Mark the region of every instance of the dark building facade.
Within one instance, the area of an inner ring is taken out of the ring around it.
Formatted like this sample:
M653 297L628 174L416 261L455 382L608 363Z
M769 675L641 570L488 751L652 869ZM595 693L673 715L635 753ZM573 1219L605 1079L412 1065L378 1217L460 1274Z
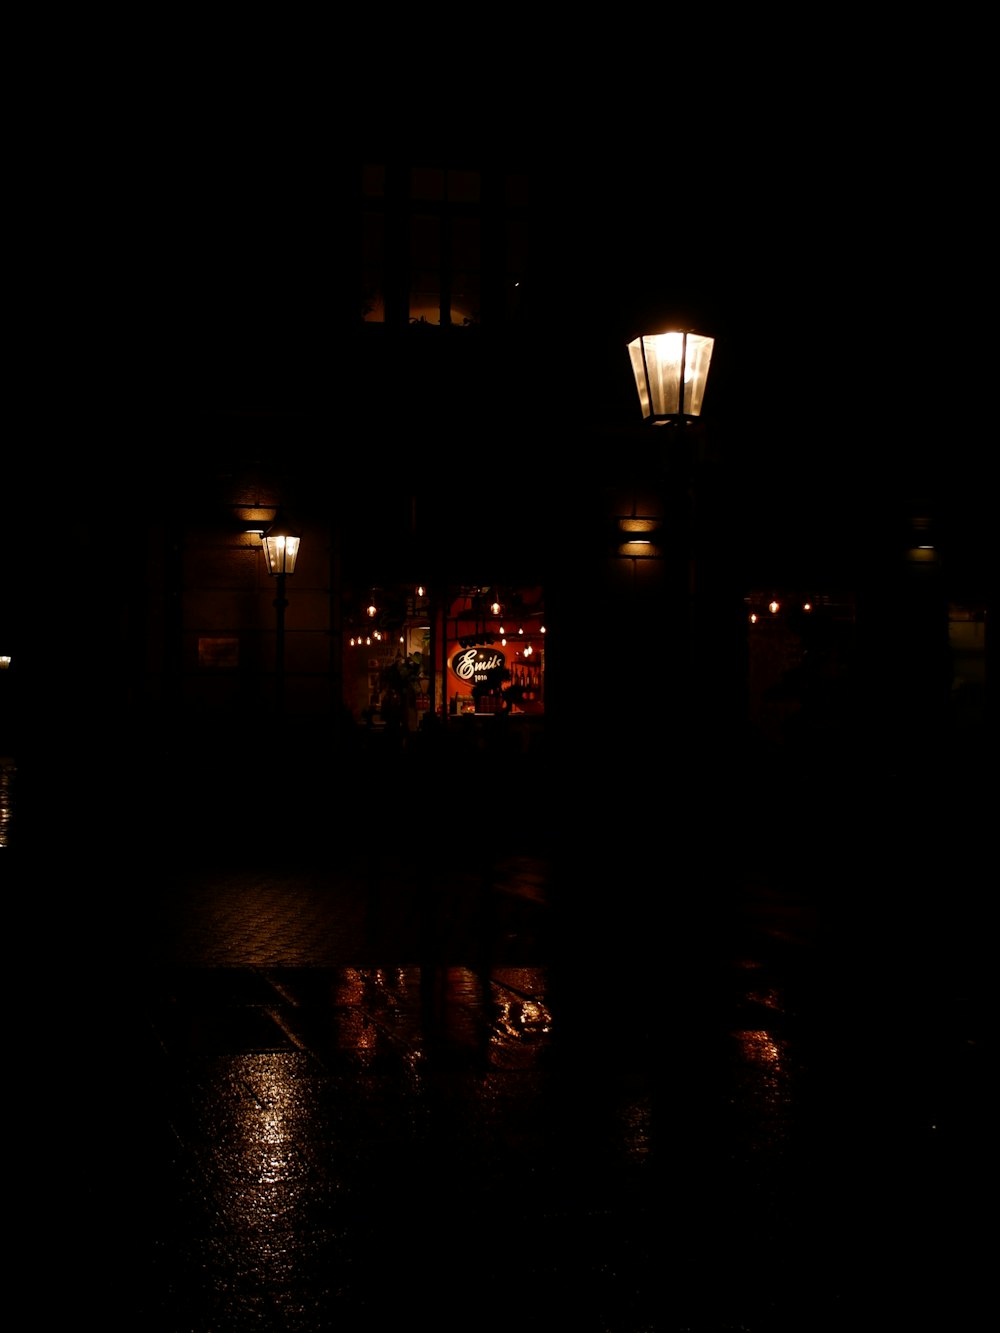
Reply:
M96 463L92 481L116 515L120 555L99 596L73 596L72 631L81 638L98 626L101 650L63 706L83 746L113 734L178 754L212 742L239 756L264 752L278 735L294 734L335 764L347 732L379 720L391 663L421 656L404 734L453 725L452 644L477 635L497 651L501 623L486 606L532 615L537 671L512 646L504 662L533 683L531 743L573 755L599 741L617 754L615 768L723 772L748 737L783 745L790 730L856 740L860 731L947 728L955 674L948 619L985 627L974 543L952 585L947 548L919 540L943 498L906 508L907 477L886 464L859 494L853 438L839 452L808 370L783 408L758 404L763 355L754 320L767 311L748 278L746 252L726 245L719 219L664 217L654 193L634 189L625 174L548 168L515 156L476 160L380 155L345 164L332 192L330 236L320 238L315 217L274 230L251 212L212 233L150 353L166 363L128 397L139 405L110 436L131 446ZM638 332L692 327L717 338L703 416L696 427L655 430L642 420L625 345ZM258 534L281 510L302 531L300 560L284 591L281 717L277 716L277 609ZM788 620L782 653L755 647L754 605L764 599L835 622L836 630L806 640ZM965 699L986 698L975 633L962 633ZM654 527L659 540L641 553L621 543L623 521L637 519ZM58 673L32 691L35 713L45 713ZM91 554L97 542L80 509L74 535ZM376 622L391 638L356 646ZM810 363L800 348L788 377Z

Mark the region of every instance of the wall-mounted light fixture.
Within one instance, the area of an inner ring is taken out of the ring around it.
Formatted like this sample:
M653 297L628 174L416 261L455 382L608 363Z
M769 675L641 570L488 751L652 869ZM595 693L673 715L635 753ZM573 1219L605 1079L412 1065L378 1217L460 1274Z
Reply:
M615 518L614 525L613 538L617 555L641 559L658 558L662 553L662 542L661 519L650 516L626 516Z

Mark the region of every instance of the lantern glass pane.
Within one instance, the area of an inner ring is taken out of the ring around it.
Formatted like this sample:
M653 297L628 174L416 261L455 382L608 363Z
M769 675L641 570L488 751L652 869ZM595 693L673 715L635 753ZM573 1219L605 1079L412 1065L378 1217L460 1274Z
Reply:
M644 338L653 411L656 416L675 415L680 411L680 396L679 389L682 359L683 337L681 333L671 332Z
M644 418L677 416L682 410L681 377L683 368L683 412L685 416L698 416L701 411L714 339L695 334L685 334L674 331L641 337L629 344L629 351Z
M686 414L696 416L701 413L707 379L715 339L694 334L688 334L685 365L685 398L684 409Z
M650 398L642 351L642 339L638 338L629 344L628 348L640 401L642 413L644 419L649 417L651 410Z
M264 542L269 574L274 575L293 574L300 541L298 537L285 534L270 534L265 536Z

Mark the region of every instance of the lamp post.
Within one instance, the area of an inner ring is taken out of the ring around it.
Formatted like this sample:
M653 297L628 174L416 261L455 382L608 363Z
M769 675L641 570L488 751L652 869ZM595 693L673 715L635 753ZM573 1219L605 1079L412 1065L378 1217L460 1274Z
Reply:
M274 604L276 612L275 673L275 711L279 718L283 710L284 680L284 614L287 603L285 595L285 579L294 573L300 542L300 535L292 530L285 524L279 510L272 524L262 533L262 542L269 576L276 578L277 582Z
M644 421L658 427L671 426L682 432L672 438L670 450L662 460L663 468L672 480L667 498L673 509L674 539L683 537L686 561L692 558L689 538L696 533L696 495L694 490L697 434L691 439L691 428L699 425L715 338L683 330L669 330L656 334L639 336L627 344ZM644 540L641 529L632 524L626 540L633 545Z
M693 527L695 453L689 445L690 428L699 424L715 339L688 331L674 330L637 337L627 345L644 420L657 427L670 426L681 429L681 434L674 437L660 463L672 481L664 498L673 510L670 532L660 533L654 518L635 514L618 522L619 554L635 556L659 554L662 539L684 539L685 557L690 558L688 538Z
M685 708L683 728L708 726L719 713L722 659L729 647L721 642L719 575L721 571L720 531L708 531L717 524L713 479L709 476L701 418L715 338L677 328L636 337L627 344L644 426L673 427L661 440L665 446L654 464L660 477L658 501L654 499L644 515L634 508L632 515L618 520L618 556L631 557L638 577L637 561L660 558L666 603L658 608L664 635L662 651L679 673L674 686L686 701L698 701L693 711ZM711 497L704 487L713 486Z

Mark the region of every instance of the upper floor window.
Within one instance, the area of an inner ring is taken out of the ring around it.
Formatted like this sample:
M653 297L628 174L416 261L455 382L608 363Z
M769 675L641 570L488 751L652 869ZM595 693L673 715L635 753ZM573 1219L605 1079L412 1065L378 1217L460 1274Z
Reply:
M468 326L511 318L516 314L527 249L527 175L440 167L396 168L371 164L362 169L361 285L362 320L376 323Z

